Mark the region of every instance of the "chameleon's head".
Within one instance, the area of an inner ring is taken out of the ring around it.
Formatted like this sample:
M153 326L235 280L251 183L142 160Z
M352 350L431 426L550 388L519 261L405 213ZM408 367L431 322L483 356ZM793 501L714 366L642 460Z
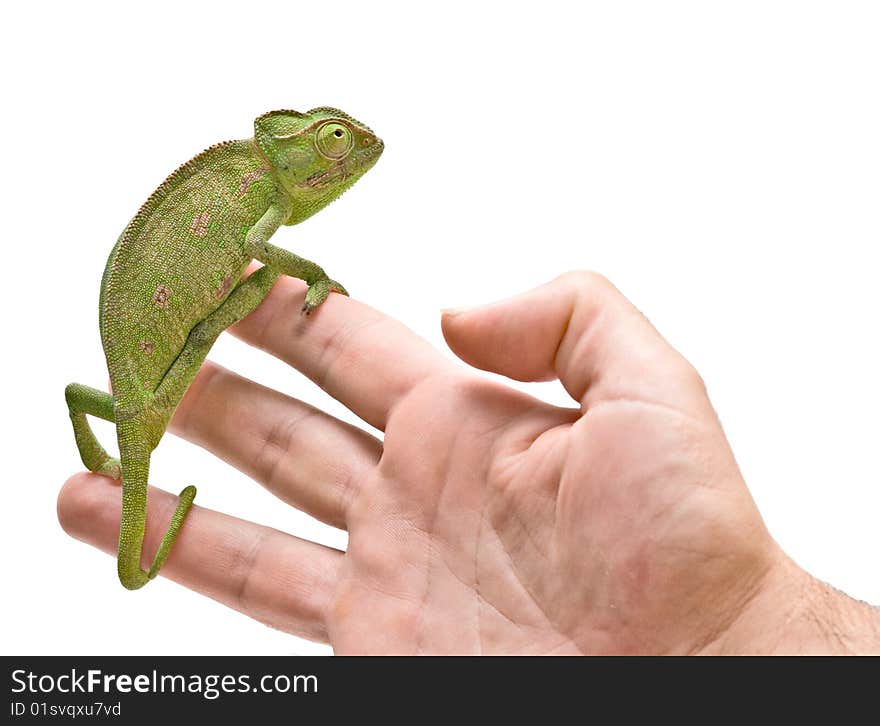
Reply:
M283 186L295 203L289 224L297 223L317 212L339 196L371 168L383 151L383 142L367 127L341 111L327 107L319 107L305 113L287 110L274 111L258 117L255 122L255 140Z

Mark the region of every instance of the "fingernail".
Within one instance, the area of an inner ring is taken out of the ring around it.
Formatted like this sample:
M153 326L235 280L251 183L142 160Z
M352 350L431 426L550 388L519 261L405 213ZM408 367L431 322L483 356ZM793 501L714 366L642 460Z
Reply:
M446 316L455 316L469 311L471 308L459 307L453 308L441 308L441 315Z

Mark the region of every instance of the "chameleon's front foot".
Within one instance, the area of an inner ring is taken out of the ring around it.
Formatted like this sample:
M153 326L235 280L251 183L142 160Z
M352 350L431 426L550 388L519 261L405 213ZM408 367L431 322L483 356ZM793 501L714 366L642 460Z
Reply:
M301 311L306 315L310 315L312 311L324 302L328 296L330 292L336 292L348 297L348 293L342 285L335 281L328 278L324 278L309 286Z

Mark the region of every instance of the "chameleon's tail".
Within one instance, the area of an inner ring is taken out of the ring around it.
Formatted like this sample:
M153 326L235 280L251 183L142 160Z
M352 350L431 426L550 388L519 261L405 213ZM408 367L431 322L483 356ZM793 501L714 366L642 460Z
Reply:
M144 437L146 428L142 418L116 424L120 448L120 459L112 458L98 442L87 421L86 415L97 416L111 422L116 421L113 395L79 384L71 384L64 390L77 444L84 464L89 470L123 480L123 496L118 555L118 574L121 582L127 589L138 589L156 576L167 558L196 494L196 487L188 486L180 493L180 500L148 572L143 571L140 566L145 528L148 473L151 448Z
M195 486L187 486L180 494L178 504L148 572L140 567L146 523L146 507L150 449L137 425L118 426L122 467L123 492L117 566L119 579L123 586L132 590L140 588L156 576L167 558L196 494Z

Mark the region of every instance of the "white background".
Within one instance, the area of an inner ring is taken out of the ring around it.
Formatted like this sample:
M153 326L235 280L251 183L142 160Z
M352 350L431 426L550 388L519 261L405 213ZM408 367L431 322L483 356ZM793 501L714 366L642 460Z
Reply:
M273 241L319 262L357 297L393 315L445 350L439 331L439 309L487 301L522 291L573 268L592 268L610 277L702 372L761 513L782 547L810 572L856 597L880 604L880 422L879 246L880 240L880 6L874 2L666 2L402 3L287 0L282 3L6 3L0 25L3 77L2 230L6 255L3 356L2 625L0 648L5 653L321 653L330 650L274 631L164 580L131 594L118 585L112 559L64 535L54 515L57 490L79 464L62 393L70 380L103 387L106 376L97 330L97 293L106 255L131 215L168 172L212 142L250 136L253 117L269 109L340 106L373 127L387 142L383 159L344 199L299 227L282 229ZM168 435L153 457L152 482L174 491L196 482L201 504L334 545L344 547L344 536L279 503L257 485L203 451ZM354 420L342 407L280 363L224 335L210 357L249 376ZM529 389L566 404L555 383Z

